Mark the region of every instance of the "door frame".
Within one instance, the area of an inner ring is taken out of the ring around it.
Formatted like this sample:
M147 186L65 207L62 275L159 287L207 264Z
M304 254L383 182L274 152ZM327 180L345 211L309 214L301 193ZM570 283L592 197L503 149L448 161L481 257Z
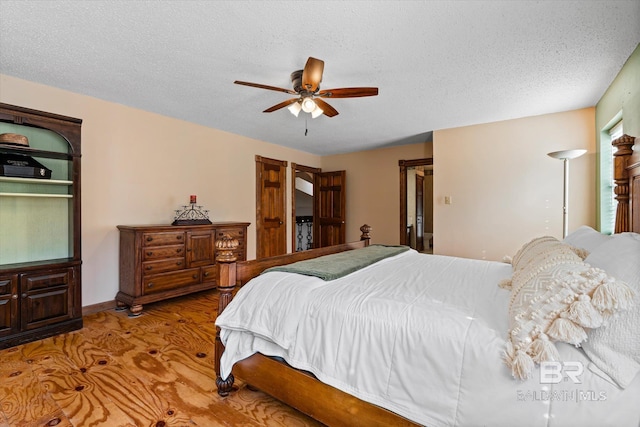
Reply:
M407 223L407 168L421 166L433 165L433 158L420 158L422 159L403 160L399 160L400 180L400 236L400 245L408 245L406 233Z
M305 172L311 174L313 179L315 179L315 174L323 172L320 168L316 168L298 164L291 162L291 169L292 182L291 187L291 205L292 209L291 220L292 227L291 228L291 252L296 252L297 243L296 228L296 189L295 185L296 173L298 171ZM315 212L315 205L316 201L315 188L314 189L312 216ZM312 185L314 185L313 180L312 181Z

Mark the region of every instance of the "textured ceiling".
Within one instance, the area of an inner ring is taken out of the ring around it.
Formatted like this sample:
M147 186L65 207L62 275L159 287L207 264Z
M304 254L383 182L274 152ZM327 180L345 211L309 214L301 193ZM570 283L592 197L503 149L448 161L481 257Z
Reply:
M178 1L0 1L0 73L76 92L317 154L339 153L423 141L434 130L576 109L595 105L640 41L640 1ZM314 119L303 113L297 118L284 109L269 114L261 111L288 98L287 94L232 84L235 79L290 88L290 72L302 68L310 55L325 61L322 89L359 86L377 86L380 93L378 97L330 100L340 115Z

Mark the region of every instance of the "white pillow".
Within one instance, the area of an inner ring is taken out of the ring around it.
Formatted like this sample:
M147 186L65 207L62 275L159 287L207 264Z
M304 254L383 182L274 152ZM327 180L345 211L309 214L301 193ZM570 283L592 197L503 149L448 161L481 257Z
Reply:
M635 233L623 233L614 236L607 242L593 251L584 261L591 265L603 269L610 275L625 282L635 291L634 306L631 310L620 313L610 319L608 323L597 329L589 330L588 335L588 340L583 343L583 349L594 364L608 375L622 388L626 388L640 371L640 235Z
M603 234L588 226L584 225L570 233L564 238L563 242L575 247L584 249L589 252L593 251L603 244L610 240L612 236Z
M509 308L509 328L504 357L505 364L510 367L515 378L526 379L531 375L536 363L559 360L559 355L553 341L562 341L579 346L587 337L587 329L598 328L613 312L626 309L632 300L633 292L626 284L611 277L604 271L585 263L576 253L573 247L550 236L543 236L526 243L513 257L513 275L510 281L501 281L500 286L511 289Z

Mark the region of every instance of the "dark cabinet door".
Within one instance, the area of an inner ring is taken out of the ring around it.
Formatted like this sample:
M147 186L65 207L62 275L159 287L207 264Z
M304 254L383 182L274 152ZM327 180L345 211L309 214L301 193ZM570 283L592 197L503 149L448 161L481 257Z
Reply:
M56 270L50 270L45 272L24 274L20 276L21 298L21 326L24 331L50 325L73 318L73 291L75 287L75 276L73 267Z
M17 275L6 275L4 276L0 276L0 337L10 335L18 331L18 304L17 281Z

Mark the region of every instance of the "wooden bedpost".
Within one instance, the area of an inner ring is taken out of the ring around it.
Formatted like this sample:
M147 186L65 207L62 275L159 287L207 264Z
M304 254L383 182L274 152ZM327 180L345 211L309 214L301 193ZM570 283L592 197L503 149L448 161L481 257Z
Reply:
M613 175L615 187L614 190L617 203L617 209L614 233L620 233L630 230L630 206L629 202L630 198L629 189L629 175L627 169L629 165L629 160L633 152L632 148L635 142L635 138L626 134L612 141L612 145L618 149L614 154L614 168Z
M365 242L365 246L369 246L371 237L370 234L372 227L366 224L364 224L364 225L360 227L362 234L360 238L360 240L364 240Z
M219 296L218 315L220 315L229 303L231 302L236 285L236 262L237 258L235 251L239 245L238 240L226 234L216 241L216 261L218 265L218 275L217 288L219 292ZM234 382L234 377L231 373L227 379L222 379L220 373L220 362L224 349L220 336L220 328L216 326L215 355L215 361L216 383L219 396L227 396L230 392Z

